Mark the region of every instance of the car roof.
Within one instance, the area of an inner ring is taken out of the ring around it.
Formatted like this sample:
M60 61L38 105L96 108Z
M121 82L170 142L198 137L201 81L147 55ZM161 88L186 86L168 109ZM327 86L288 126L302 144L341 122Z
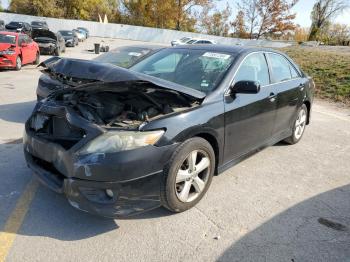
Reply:
M272 49L255 47L240 46L228 45L223 45L219 44L215 45L207 45L203 44L205 45L181 45L170 48L179 49L185 49L202 50L214 52L224 52L238 54L236 53L241 53L245 52L245 53L261 51L270 51L274 52L279 53L278 51Z

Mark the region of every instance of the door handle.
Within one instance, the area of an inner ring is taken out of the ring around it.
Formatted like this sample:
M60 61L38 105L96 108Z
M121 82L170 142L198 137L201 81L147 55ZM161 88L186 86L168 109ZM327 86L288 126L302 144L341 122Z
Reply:
M303 91L305 87L305 85L304 84L300 84L299 87L300 91Z
M273 102L276 100L276 96L277 96L275 93L271 92L268 98L269 98L270 101Z

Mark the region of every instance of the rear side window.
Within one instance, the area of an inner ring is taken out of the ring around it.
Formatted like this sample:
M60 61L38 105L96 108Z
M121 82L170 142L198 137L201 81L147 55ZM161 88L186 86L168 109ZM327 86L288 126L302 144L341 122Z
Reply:
M272 73L272 77L273 83L275 83L290 80L290 79L300 77L294 68L286 58L281 55L277 54L270 53L266 55L268 55L270 64L271 64Z
M255 81L259 82L261 86L268 85L270 81L269 80L269 75L268 68L265 57L262 53L255 53L250 55L249 55L243 62L237 72L235 78L235 82L242 81Z

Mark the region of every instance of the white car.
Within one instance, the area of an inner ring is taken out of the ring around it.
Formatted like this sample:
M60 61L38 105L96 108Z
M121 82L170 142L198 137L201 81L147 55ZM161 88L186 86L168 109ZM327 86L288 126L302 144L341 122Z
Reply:
M191 37L183 37L183 38L176 40L171 41L171 45L173 46L187 44L185 43L192 39Z
M206 39L192 39L188 41L184 44L218 44L215 41Z

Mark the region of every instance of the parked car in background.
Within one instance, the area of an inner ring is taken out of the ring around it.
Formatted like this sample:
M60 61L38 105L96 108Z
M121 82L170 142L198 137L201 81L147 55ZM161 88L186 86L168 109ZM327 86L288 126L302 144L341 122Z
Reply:
M86 38L89 38L90 34L89 36L89 30L83 27L77 27L77 29L85 32Z
M32 29L42 29L49 30L49 28L46 22L47 21L32 21L31 24Z
M55 33L49 30L40 30L34 29L33 32L33 37L34 41L38 43L40 49L40 53L42 54L46 54L58 56L62 53L60 52L65 52L66 47L64 38L63 37L59 32Z
M206 39L192 39L188 41L184 44L218 44L215 41Z
M86 40L86 33L84 31L76 29L71 30L76 33L77 36L79 41L82 42L85 40Z
M215 45L188 45L162 49L127 69L99 62L55 57L46 63L46 69L42 72L64 84L69 83L72 87L52 93L48 98L38 102L30 118L26 121L23 142L24 153L27 164L42 183L52 190L64 194L72 206L86 212L108 217L125 217L163 206L173 212L182 212L196 205L207 192L214 174L218 174L263 148L281 141L294 144L300 141L309 122L315 83L284 53L268 49Z
M74 31L66 30L60 30L59 32L63 37L64 38L66 47L73 47L78 45L79 44L79 40L77 35Z
M32 29L31 25L25 22L19 22L13 21L9 23L5 26L5 28L8 32L9 31L21 33L24 33L31 37L32 35Z
M0 34L0 68L13 68L19 71L22 67L22 65L33 63L34 64L38 64L40 60L40 54L38 45L27 35L22 33L10 32L2 31Z
M106 63L121 67L128 68L137 63L148 56L157 52L166 47L157 45L135 45L133 46L129 46L119 47L101 55L93 59L93 61L102 63ZM74 82L67 82L64 84L58 81L55 77L51 77L47 74L42 74L39 79L38 84L36 91L37 99L38 101L46 97L53 92L65 88L70 87L70 85L75 86ZM51 63L50 60L52 59L48 59L41 64L44 68L46 63Z
M171 41L171 45L174 46L181 44L184 44L188 41L192 39L191 37L183 37L183 38L176 40Z
M2 20L0 20L0 31L6 30L5 29L5 22Z

